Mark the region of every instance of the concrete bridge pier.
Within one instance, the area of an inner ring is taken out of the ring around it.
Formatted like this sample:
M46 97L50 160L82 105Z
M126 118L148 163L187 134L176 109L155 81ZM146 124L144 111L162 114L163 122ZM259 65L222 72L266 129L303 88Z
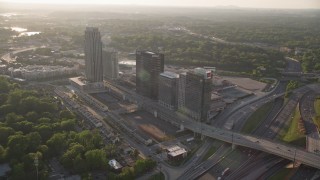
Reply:
M154 110L154 114L153 112L155 118L159 117L158 116L158 114L156 110Z
M184 131L184 125L182 124L180 124L180 131Z
M232 144L232 150L236 150L235 149L237 146L234 144Z

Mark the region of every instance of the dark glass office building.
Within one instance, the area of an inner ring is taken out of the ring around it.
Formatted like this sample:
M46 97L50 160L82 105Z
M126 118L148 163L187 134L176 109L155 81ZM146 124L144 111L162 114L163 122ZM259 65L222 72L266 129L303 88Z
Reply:
M171 110L176 110L178 105L178 81L179 75L175 73L166 71L166 72L160 74L159 81L159 87L158 100L159 104Z
M161 74L164 70L164 55L159 53L156 53L148 51L136 51L136 89L137 93L150 98L154 99L158 99L159 78L160 72Z
M185 98L185 103L186 113L190 116L196 120L204 122L208 121L207 120L207 116L210 106L211 93L212 81L211 77L212 79L211 71L208 71L202 68L197 68L192 72L187 72L186 77Z

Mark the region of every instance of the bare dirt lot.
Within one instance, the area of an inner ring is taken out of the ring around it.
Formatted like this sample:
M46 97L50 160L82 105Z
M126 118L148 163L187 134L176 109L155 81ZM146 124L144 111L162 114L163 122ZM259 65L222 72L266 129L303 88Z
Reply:
M251 78L234 77L223 77L223 79L228 81L244 89L252 91L261 91L265 88L266 84L255 80L249 79Z
M166 122L160 119L156 118L151 114L147 112L143 111L138 111L133 113L122 115L122 117L126 120L126 124L127 124L136 129L142 133L152 137L153 138L159 141L163 141L169 139L175 135L178 129L169 123Z

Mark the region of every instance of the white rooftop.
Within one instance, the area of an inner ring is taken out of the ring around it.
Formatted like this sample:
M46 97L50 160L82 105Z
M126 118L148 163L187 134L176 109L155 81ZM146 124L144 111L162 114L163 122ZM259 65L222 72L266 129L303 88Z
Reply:
M113 159L111 160L110 160L108 164L112 167L117 170L118 169L122 168L122 165L114 159Z
M165 77L173 79L174 78L179 78L179 75L176 73L168 71L166 71L160 74L160 75Z
M183 154L187 152L184 148L181 148L175 151L171 152L168 153L168 154L173 157Z

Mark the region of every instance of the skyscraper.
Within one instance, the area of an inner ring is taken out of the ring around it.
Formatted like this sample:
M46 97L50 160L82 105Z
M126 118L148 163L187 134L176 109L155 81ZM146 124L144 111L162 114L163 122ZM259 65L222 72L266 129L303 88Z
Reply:
M119 70L118 59L117 51L111 50L103 50L102 53L102 57L103 71L103 75L105 79L117 79L119 74Z
M211 70L206 70L202 68L197 68L192 72L187 72L186 77L185 97L185 101L186 113L195 119L201 121L207 121L207 115L210 107L211 91L212 80L212 75Z
M101 36L99 31L98 28L92 27L87 27L85 31L85 44L84 48L85 56L85 71L86 79L90 82L102 82L103 80L103 76L102 55L102 47Z
M153 99L157 99L158 98L159 78L160 73L162 73L164 69L164 56L163 54L146 51L136 51L136 92L142 95Z
M178 109L183 112L184 112L185 104L185 97L186 81L186 73L184 72L185 73L181 73L179 74L178 85Z
M166 71L165 72L160 74L159 81L159 87L158 100L159 104L171 110L175 110L177 109L178 99L178 81L179 75L175 73Z

